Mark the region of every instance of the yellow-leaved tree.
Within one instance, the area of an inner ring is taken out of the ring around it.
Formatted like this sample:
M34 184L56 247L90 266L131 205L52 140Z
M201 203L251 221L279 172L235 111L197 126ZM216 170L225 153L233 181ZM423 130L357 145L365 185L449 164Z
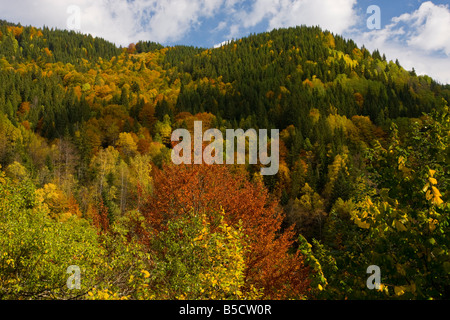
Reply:
M166 230L158 234L152 242L151 247L153 251L154 263L155 268L148 270L142 270L143 276L146 280L137 289L139 299L187 299L192 300L213 299L217 300L230 299L258 299L263 292L253 287L245 290L245 256L249 248L241 225L234 227L226 223L224 219L225 211L215 214L215 221L211 223L211 216L192 211L183 217L169 221Z

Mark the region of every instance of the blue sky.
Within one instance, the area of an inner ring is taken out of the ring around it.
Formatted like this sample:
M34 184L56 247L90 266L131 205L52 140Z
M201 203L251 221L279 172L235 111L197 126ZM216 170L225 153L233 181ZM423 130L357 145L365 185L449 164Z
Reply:
M358 45L363 45L372 50L378 49L392 60L398 59L405 68L410 70L414 67L417 73L429 75L441 83L450 83L450 1L436 0L427 1L411 0L247 0L119 0L24 0L18 1L0 0L0 18L25 25L57 27L62 29L73 28L83 33L89 33L106 39L123 46L139 40L149 40L168 45L180 44L211 47L230 39L243 37L251 33L258 33L281 27L300 25L318 25L333 32L355 40ZM367 13L367 8L372 5L379 6L381 15L381 29L368 29L366 20L372 15Z
M390 23L391 19L405 13L417 10L424 1L410 0L357 0L354 7L358 17L354 16L354 20L358 22L358 26L361 32L367 32L366 19L371 16L365 12L370 5L376 5L380 7L381 11L381 24L382 28ZM218 40L224 41L228 39L229 29L216 30L221 21L233 21L232 17L230 17L223 11L211 18L205 18L202 22L202 26L196 27L183 38L177 41L170 41L166 44L187 44L205 47L209 47L217 43ZM237 38L245 36L251 33L258 33L270 30L268 19L263 19L260 23L253 27L248 29L244 29L236 35ZM243 7L247 9L251 9L251 1L243 1ZM450 1L431 1L437 5L448 5ZM303 23L299 18L299 24ZM320 15L320 11L315 14Z

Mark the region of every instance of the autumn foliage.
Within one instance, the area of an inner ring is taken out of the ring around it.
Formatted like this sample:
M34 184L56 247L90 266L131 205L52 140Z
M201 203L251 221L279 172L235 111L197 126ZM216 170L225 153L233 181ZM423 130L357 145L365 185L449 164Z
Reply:
M182 46L167 47L151 42L141 42L120 48L100 38L69 31L23 27L0 20L0 299L95 299L194 300L213 299L244 300L273 299L448 299L450 295L449 225L450 87L403 69L398 61L389 61L377 51L357 48L354 42L315 27L279 29L233 41L214 50ZM228 129L279 129L279 173L265 177L260 174L262 164L230 165L172 165L171 154L178 141L172 141L172 134L179 128L194 133L194 122L202 121L202 130L217 129L224 135ZM66 269L72 264L82 268L81 290L68 289ZM382 269L381 290L368 289L366 269L373 264Z
M226 214L225 219L230 225L237 226L242 220L244 232L248 238L251 249L246 256L246 288L253 286L264 289L265 298L275 299L299 297L307 292L308 283L307 276L307 270L302 263L302 258L298 253L292 254L288 253L292 243L293 233L290 229L282 233L280 229L283 218L275 202L269 199L269 194L260 182L251 183L242 174L232 174L226 166L188 165L165 167L163 172L155 170L154 181L155 190L152 196L147 199L144 214L153 229L163 231L168 222L185 216L192 210L207 215L222 209Z

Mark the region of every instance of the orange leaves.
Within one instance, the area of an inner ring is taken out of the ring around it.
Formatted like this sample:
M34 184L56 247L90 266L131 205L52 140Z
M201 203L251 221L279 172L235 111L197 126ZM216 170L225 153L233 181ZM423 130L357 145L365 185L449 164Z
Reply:
M110 100L106 98L112 98L112 96L113 90L107 85L103 85L105 86L96 86L96 95L100 98L101 98L105 99Z
M145 103L142 109L139 114L139 118L142 124L143 125L149 129L152 129L157 120L155 116L155 104L149 103Z
M223 209L226 213L225 222L232 226L237 226L242 220L244 232L247 236L252 250L246 255L246 284L255 286L264 289L266 298L277 298L297 297L305 293L307 288L306 271L303 266L301 257L297 254L288 254L292 241L293 233L289 230L279 235L282 219L283 219L274 201L269 200L269 195L261 183L251 183L241 174L231 174L226 166L187 165L165 167L163 171L155 171L153 196L148 198L147 202L144 206L144 214L155 230L164 230L168 221L187 215L192 209L197 212L209 214L208 218L212 219L211 213L216 212Z
M307 78L304 82L303 80L303 85L307 85L311 88L315 87L314 86L312 82L308 79Z
M130 54L134 54L136 51L136 45L133 43L129 44L129 45L127 49L127 52Z
M17 115L20 117L26 116L30 110L30 102L22 102L20 105L18 112L17 110Z
M137 150L139 153L144 155L149 153L150 149L150 142L148 140L144 139L139 139L139 141L137 143Z
M31 27L30 30L30 40L31 40L35 37L39 37L37 38L43 37L43 34L41 30L39 29L34 28L36 27Z
M30 122L26 120L21 123L23 127L27 130L30 130L31 126Z
M67 221L70 217L75 216L79 218L83 215L82 214L79 208L78 204L73 196L67 197L61 189L55 184L51 183L47 184L41 189L36 190L36 194L37 200L49 210L50 216L60 222Z
M45 54L49 57L52 57L53 54L52 54L51 50L47 49L49 48L44 48L43 50Z
M78 99L81 99L82 94L82 90L80 86L76 86L75 88L74 86L74 93Z
M207 130L211 128L213 122L216 118L216 116L210 113L205 112L194 115L188 112L181 112L176 116L176 120L175 127L180 126L184 123L187 127L186 128L193 136L194 132L194 122L197 121L201 121L202 123L202 127L203 133Z
M356 103L360 108L361 109L363 108L364 102L364 98L361 93L357 92L354 95Z
M273 98L275 94L272 90L269 90L266 94L266 98L269 99L273 99Z
M93 223L96 228L98 228L100 234L102 232L107 232L109 229L108 208L104 205L102 200L101 200L97 207L94 210L93 219Z
M9 26L7 28L8 32L12 33L16 39L17 38L23 33L24 28L23 27L19 27Z

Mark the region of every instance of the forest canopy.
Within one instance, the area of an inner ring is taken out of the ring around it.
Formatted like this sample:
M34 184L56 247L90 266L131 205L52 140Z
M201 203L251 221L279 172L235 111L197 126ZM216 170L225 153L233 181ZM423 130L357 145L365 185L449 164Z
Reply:
M213 49L184 46L167 47L145 40L121 49L106 40L73 32L28 26L0 21L0 299L417 299L446 299L450 298L449 217L450 149L449 86L404 69L398 61L389 61L378 50L371 52L347 39L316 27L303 26L250 35ZM278 129L280 133L280 166L276 176L261 176L261 164L223 165L174 165L171 160L172 131L181 128L193 131L194 121L202 121L204 130L217 128L225 135L226 129ZM373 264L381 268L381 286L374 291L367 288L367 268ZM81 269L81 288L69 289L66 284L70 265Z

